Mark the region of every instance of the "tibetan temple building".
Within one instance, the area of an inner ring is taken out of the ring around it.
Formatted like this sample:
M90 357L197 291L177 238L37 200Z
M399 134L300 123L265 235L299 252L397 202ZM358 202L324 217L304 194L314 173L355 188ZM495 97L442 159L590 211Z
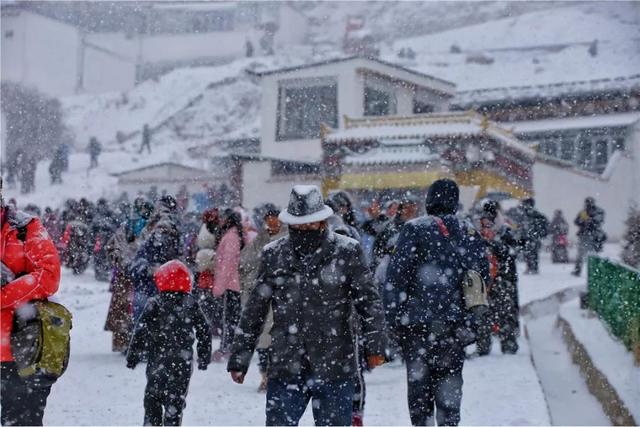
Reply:
M407 116L354 118L344 117L344 127L337 130L324 127L321 137L324 156L322 166L325 191L337 188L346 189L359 196L367 198L377 192L400 193L411 191L418 194L423 193L434 180L445 177L453 178L462 186L463 198L470 202L491 192L504 192L516 198L529 197L533 191L532 171L536 152L522 143L510 132L473 111L422 114Z

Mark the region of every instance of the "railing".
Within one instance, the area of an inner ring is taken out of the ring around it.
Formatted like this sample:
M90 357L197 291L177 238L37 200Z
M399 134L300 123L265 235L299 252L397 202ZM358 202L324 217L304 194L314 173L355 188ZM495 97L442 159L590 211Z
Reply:
M612 333L621 340L628 349L634 353L637 363L640 363L640 271L619 263L595 256L590 256L588 260L588 301L589 307L596 311L599 315L608 325Z

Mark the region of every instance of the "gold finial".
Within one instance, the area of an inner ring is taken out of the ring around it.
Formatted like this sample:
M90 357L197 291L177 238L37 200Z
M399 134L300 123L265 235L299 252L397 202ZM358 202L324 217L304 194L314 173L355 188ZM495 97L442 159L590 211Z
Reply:
M324 140L327 134L331 133L331 129L326 123L322 122L320 124L320 136L321 140Z
M485 113L482 117L480 124L481 129L484 131L486 131L489 125L489 120L487 115Z

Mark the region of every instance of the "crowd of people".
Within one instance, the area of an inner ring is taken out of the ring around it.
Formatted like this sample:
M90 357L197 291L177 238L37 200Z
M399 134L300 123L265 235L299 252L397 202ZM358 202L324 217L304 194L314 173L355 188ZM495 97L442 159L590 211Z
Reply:
M491 335L498 335L503 354L516 354L520 329L516 261L522 256L529 274L539 273L539 255L544 237L551 236L552 261L568 262L568 225L558 210L551 223L536 209L534 199L524 199L517 208L504 212L499 202L488 199L467 213L461 211L457 183L444 179L431 184L424 202L409 191L397 199L373 200L361 211L347 192L335 191L324 197L316 186L295 186L284 210L268 202L250 211L240 207L213 207L200 214L189 212L170 195L113 204L107 201L69 200L61 210L28 206L22 214L10 203L2 207L3 242L16 231L16 217L47 229L53 254L47 257L59 266L38 277L44 298L57 290L60 263L80 275L92 261L96 279L110 282L111 299L105 329L112 332L112 351L125 354L128 368L147 362L147 385L144 396L145 424L180 425L193 364L193 344L197 339L196 366L204 371L211 362L225 362L233 381L242 383L256 350L262 381L258 390L266 393L267 425L296 425L311 399L316 425L362 425L366 396L364 373L394 358L406 364L410 416L414 425L454 425L459 423L464 359L491 353ZM11 370L11 348L5 344L14 308L29 297L16 297L6 306L5 293L13 296L17 285L10 281L2 286L2 390L2 425L24 423L26 418L13 423L17 407L5 397L5 387L14 387L17 378ZM575 274L579 274L586 253L600 250L606 236L602 230L604 213L590 197L576 219L579 240ZM2 255L2 261L16 274L33 267ZM487 304L469 304L478 297L464 292L480 292L486 288ZM43 411L50 386L38 401ZM476 343L476 352L468 355L464 347ZM30 233L18 247L29 248ZM219 337L219 347L213 352L212 337ZM21 252L17 258L30 256Z

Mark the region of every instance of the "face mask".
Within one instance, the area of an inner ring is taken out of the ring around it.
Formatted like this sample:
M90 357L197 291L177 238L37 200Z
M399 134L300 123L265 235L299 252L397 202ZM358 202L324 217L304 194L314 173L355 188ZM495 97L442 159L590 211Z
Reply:
M326 233L324 229L314 230L297 230L289 227L289 237L292 245L295 251L304 254L310 254L319 248L323 241Z

